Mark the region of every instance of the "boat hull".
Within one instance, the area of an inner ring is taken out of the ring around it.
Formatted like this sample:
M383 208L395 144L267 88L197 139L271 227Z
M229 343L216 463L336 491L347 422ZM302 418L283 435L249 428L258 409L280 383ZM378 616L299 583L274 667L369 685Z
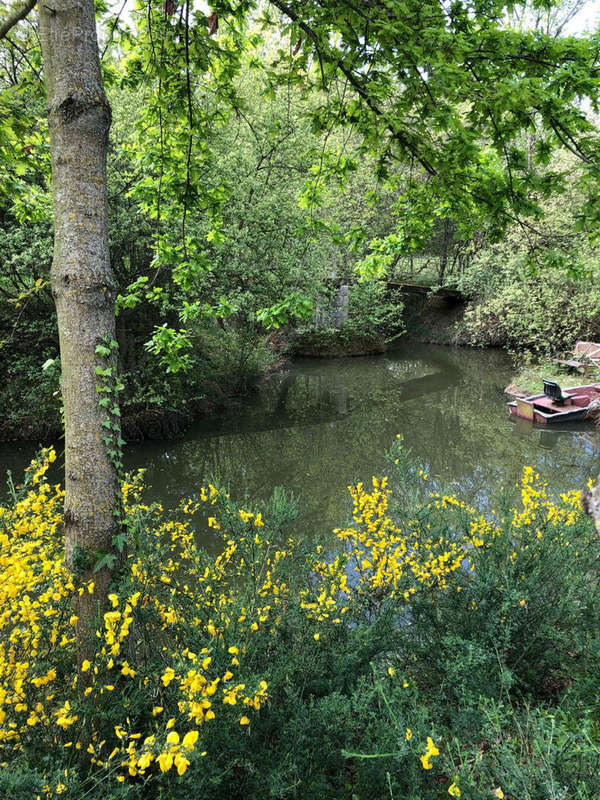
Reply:
M508 405L511 416L528 420L534 423L543 425L578 421L586 419L591 408L600 401L600 384L590 384L569 389L565 393L565 402L561 404L548 397L543 393L511 401Z

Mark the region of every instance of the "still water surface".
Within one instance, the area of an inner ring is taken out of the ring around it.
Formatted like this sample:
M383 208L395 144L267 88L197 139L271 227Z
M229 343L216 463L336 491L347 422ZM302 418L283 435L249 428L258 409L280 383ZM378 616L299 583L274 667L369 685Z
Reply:
M322 534L345 521L349 508L347 484L386 473L385 454L397 433L403 434L406 444L439 486L451 486L467 499L486 506L498 488L518 482L523 464L533 465L556 490L581 487L600 467L600 436L590 425L580 424L558 430L516 425L509 420L503 389L511 378L510 362L503 352L465 350L404 342L385 355L379 357L296 361L287 369L270 377L255 396L194 426L182 440L129 446L126 451L126 469L146 468L146 482L152 487L150 496L171 508L183 497L194 496L202 483L215 476L231 487L233 497L267 499L278 484L295 493L301 511L296 526ZM18 475L36 448L34 443L0 445L0 472L10 468Z

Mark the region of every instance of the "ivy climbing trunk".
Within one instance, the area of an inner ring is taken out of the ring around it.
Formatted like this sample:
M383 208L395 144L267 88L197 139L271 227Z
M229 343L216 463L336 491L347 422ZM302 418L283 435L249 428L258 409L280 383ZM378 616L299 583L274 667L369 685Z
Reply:
M58 316L65 432L65 558L67 565L84 579L94 579L96 587L93 597L87 592L75 599L79 621L77 630L80 655L88 650L91 618L103 603L110 579L109 567L93 572L99 553L112 553L118 526L118 470L106 444L108 411L99 405L97 368L116 364L114 351L108 358L100 358L96 348L115 339L115 284L110 265L108 242L106 159L111 112L102 84L93 0L39 0L38 9L50 136L54 214L54 254L50 282Z

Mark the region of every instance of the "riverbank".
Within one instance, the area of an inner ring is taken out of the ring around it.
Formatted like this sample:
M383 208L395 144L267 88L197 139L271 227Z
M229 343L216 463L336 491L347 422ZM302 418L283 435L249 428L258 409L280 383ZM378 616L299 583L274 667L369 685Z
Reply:
M350 357L376 355L386 352L386 340L381 334L354 334L343 329L339 330L326 328L328 329L303 331L292 335L290 342L290 353L292 357L307 358L327 358Z
M429 297L416 295L406 296L404 316L407 333L407 337L411 340L428 344L455 345L463 345L460 327L468 302L464 300L433 295Z
M517 369L512 377L510 382L505 389L505 393L512 398L526 397L543 391L543 380L548 380L559 384L563 391L567 391L571 388L598 381L598 374L591 374L585 375L561 367L553 361L546 360L536 364L527 364Z
M405 310L407 329L407 338L416 342L466 347L475 347L463 322L466 312L475 307L467 301L458 302L444 298L433 296L420 301L420 298ZM535 364L529 362L530 356L521 359L521 366L517 363L510 381L504 390L505 394L513 399L520 397L525 397L543 391L543 379L557 382L564 390L598 380L598 376L590 375L586 377L556 363L554 359L546 358ZM488 344L476 349L490 350L498 348Z
M207 359L207 366L201 371L191 371L182 376L164 374L162 386L153 387L151 382L143 389L124 379L126 388L121 395L121 424L123 437L129 442L170 440L181 436L197 421L219 413L246 398L251 398L262 381L285 366L289 357L289 345L286 336L264 336L256 350L262 355L256 359L257 365L249 365L245 362L218 364L216 368L212 362L218 359ZM0 419L0 442L34 441L46 444L59 441L63 433L60 410L60 392L57 376L56 384L49 388L43 382L48 377L42 373L40 399L33 396L19 406L14 396L4 398L6 411Z
M402 319L402 338L425 344L434 344L456 346L467 346L460 325L469 301L452 296L427 295L405 292L401 293L403 314ZM290 339L290 354L297 357L328 358L374 355L385 352L390 341L383 334L375 333L369 335L353 333L347 330L324 329L304 331L292 335Z
M528 365L516 371L505 389L505 394L512 398L523 398L543 391L543 379L549 380L558 383L562 389L567 389L581 384L583 380L579 375L568 374L557 369L556 365L544 363L539 365Z

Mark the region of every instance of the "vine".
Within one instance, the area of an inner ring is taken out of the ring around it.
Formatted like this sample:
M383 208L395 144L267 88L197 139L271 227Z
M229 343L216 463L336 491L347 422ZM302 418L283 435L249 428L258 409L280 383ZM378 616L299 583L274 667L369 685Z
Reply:
M123 453L124 440L121 434L121 414L119 404L119 393L125 388L118 376L117 358L118 344L116 340L107 336L102 339L95 349L95 353L101 361L95 371L99 379L96 390L99 395L98 403L107 415L101 424L104 431L102 438L109 459L117 473L117 483L113 513L118 523L118 532L112 537L112 542L117 552L122 555L125 547L127 536L121 492L121 486L124 478ZM116 552L98 552L94 571L98 571L106 566L112 569L117 561Z

